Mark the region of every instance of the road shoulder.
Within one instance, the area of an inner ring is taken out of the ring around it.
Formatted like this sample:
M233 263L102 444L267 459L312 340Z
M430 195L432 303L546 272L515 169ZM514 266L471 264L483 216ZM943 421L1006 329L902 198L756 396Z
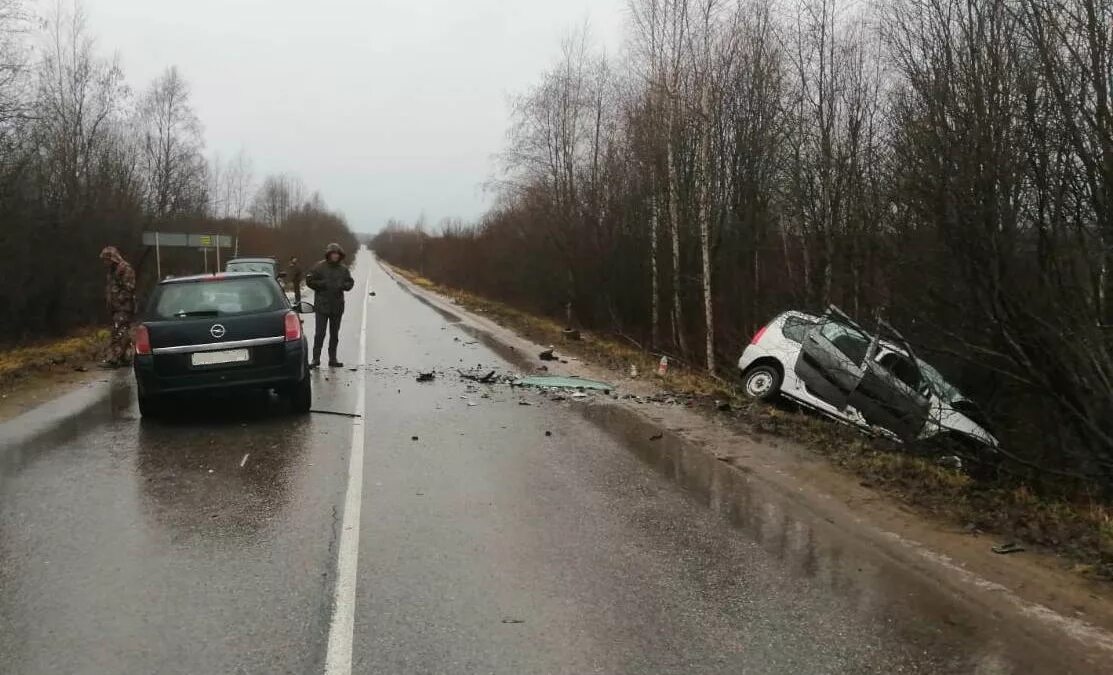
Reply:
M843 473L804 447L783 438L744 433L698 411L680 406L640 404L622 400L599 405L618 407L647 421L662 433L715 459L717 464L744 475L746 481L763 485L841 531L945 591L976 607L988 617L1006 619L1023 633L1069 645L1079 653L1088 651L1090 663L1113 655L1113 594L1105 583L1084 579L1064 569L1063 561L1053 556L1029 552L1005 556L990 552L997 539L957 530L932 521L886 495L861 484L860 479ZM451 320L456 320L526 373L536 368L541 345L534 344L486 317L468 311L451 300L391 273L396 283ZM646 397L658 393L653 384L607 368L569 359L568 363L548 362L549 375L575 375L614 382L620 391Z

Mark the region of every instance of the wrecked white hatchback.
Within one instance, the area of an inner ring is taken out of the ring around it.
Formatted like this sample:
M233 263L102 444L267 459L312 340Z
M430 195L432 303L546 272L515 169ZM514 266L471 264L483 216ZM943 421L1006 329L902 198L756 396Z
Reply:
M923 440L954 441L966 447L998 448L998 440L989 432L976 406L943 378L936 369L915 356L907 341L883 321L878 322L894 339L882 339L864 329L833 305L822 317L796 311L783 312L756 333L738 362L746 394L753 399L768 400L782 396L836 419L900 441Z

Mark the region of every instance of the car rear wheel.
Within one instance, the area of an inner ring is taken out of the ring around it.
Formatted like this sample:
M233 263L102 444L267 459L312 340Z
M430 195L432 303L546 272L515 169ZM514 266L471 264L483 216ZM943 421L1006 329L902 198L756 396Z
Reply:
M141 416L147 418L155 418L161 415L163 411L163 400L158 396L140 393L138 396L138 405Z
M776 397L780 391L782 377L779 369L771 364L759 364L747 370L743 378L743 384L746 395L753 399L767 401Z
M301 381L291 386L287 392L292 412L295 414L305 414L309 412L312 404L312 390L311 379L306 375Z

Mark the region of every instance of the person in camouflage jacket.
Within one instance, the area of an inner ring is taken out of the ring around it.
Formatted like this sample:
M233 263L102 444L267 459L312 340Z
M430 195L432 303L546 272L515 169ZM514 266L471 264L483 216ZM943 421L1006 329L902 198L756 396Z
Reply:
M123 258L114 246L107 246L100 252L100 257L108 269L106 284L106 302L113 324L107 357L102 366L112 368L124 366L130 362L132 342L132 324L134 320L136 308L135 292L136 279L134 270Z

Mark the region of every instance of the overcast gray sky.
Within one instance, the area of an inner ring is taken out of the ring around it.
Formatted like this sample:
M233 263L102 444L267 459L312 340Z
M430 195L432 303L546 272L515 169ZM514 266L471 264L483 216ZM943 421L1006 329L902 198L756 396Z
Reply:
M412 221L424 211L431 224L446 216L477 217L489 202L480 185L495 171L491 156L502 148L508 117L507 97L530 86L558 55L561 39L586 19L597 44L617 53L625 15L625 0L83 0L102 51L118 50L130 84L142 88L168 65L177 65L191 83L195 106L204 124L208 149L228 157L244 146L254 160L256 173L287 171L298 174L347 216L354 229L373 232L390 216Z

